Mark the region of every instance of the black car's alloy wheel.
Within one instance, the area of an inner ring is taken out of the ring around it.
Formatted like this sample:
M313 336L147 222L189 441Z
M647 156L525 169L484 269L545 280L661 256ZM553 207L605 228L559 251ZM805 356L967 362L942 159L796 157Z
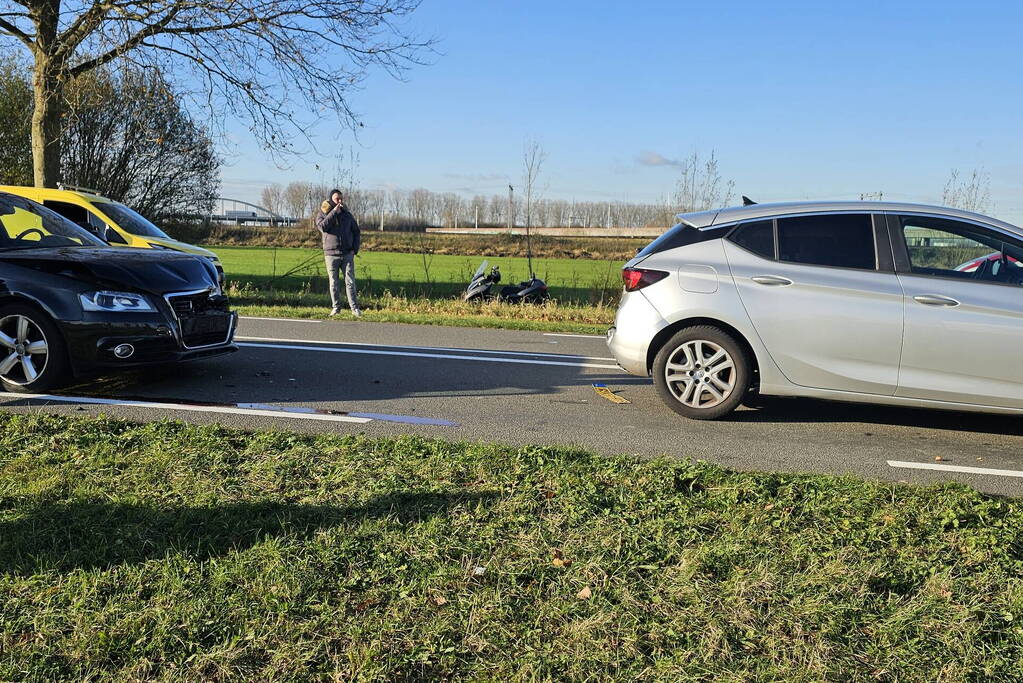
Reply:
M42 391L54 386L66 378L67 361L63 339L53 323L43 314L27 306L14 305L0 308L0 382L7 391L28 393Z

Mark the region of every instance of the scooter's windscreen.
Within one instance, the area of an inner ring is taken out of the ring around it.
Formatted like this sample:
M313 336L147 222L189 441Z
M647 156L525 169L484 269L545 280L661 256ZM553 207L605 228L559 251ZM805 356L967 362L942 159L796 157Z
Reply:
M488 264L488 260L484 260L479 267L475 273L470 279L470 283L471 283L481 276L484 272Z

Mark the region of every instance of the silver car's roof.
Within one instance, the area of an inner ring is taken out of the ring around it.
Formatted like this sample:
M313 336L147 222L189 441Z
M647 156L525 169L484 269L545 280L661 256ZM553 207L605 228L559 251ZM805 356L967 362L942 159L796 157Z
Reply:
M931 214L984 223L1023 235L1023 229L1016 226L985 215L953 208L921 204L894 202L864 201L801 201L757 204L690 213L678 214L677 219L693 227L699 228L751 219L803 213L848 211L869 212L893 212L925 214Z

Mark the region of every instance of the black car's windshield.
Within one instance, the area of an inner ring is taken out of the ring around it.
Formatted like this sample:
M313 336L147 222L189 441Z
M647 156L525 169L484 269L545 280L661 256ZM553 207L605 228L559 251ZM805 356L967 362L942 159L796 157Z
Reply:
M5 193L0 193L0 250L49 248L54 247L107 247L106 243L53 211L27 199Z
M114 202L104 202L96 206L122 229L136 236L170 239L168 235L144 217L125 205Z

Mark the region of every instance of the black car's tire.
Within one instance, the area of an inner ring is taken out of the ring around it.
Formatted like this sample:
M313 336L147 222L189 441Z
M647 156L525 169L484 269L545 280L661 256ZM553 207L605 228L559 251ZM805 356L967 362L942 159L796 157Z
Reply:
M657 353L653 366L654 383L661 398L675 412L688 418L706 420L717 419L732 412L746 396L752 377L751 363L743 346L730 335L716 327L700 325L684 329L675 334Z
M60 332L49 316L33 307L19 304L0 306L0 354L0 386L8 392L23 393L40 393L56 387L70 379L70 370L65 342Z

